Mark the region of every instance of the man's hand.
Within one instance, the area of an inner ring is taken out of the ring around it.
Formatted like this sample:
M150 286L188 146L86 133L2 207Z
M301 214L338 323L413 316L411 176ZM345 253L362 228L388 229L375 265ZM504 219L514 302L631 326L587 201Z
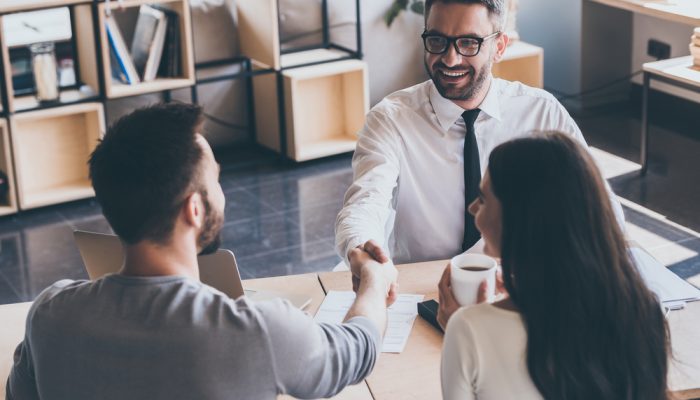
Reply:
M364 245L358 246L366 252L376 261L382 264L389 262L390 260L387 255L381 247L375 240L368 240Z
M378 262L382 264L389 262L390 260L384 251L375 240L368 240L367 242L350 251L348 254L348 259L350 262L350 266L351 272L358 268L358 266L353 266L353 261L351 258L351 253L357 249L363 250L373 259ZM353 291L357 292L359 285L359 274L352 273L352 279ZM364 260L360 260L357 262L364 262Z
M398 272L393 264L389 262L382 264L378 262L366 251L356 248L349 253L349 257L353 283L353 289L356 293L364 283L378 279L382 281L386 290L386 300L387 306L391 305L396 300L398 288L397 278Z
M439 303L437 319L438 322L445 331L447 323L452 315L460 306L452 291L451 280L451 265L448 264L443 273L438 285L439 293ZM507 296L502 277L500 266L496 273L496 292L495 301L501 300ZM488 301L488 282L485 280L480 283L477 294L477 304Z

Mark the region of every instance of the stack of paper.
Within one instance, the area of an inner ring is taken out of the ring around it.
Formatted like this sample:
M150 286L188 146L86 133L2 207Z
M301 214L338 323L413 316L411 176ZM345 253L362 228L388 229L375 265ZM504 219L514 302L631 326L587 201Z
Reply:
M639 271L647 285L657 296L663 304L678 303L700 300L700 290L679 277L663 265L646 251L638 247L631 247L630 251Z
M423 300L424 295L406 294L401 294L396 301L388 310L388 322L382 346L382 352L389 353L398 353L402 352L410 335L411 330L417 314L417 303ZM342 323L355 298L355 293L350 291L329 291L315 317L315 321L323 323Z
M694 33L691 37L690 52L693 57L694 66L700 68L700 27L694 28Z

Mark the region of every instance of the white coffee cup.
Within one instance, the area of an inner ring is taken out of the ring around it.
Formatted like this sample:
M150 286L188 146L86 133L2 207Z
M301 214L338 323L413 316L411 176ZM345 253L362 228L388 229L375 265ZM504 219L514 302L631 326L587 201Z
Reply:
M487 281L487 301L492 302L495 295L495 282L497 266L496 260L485 255L470 253L463 253L451 259L451 284L453 293L461 306L473 305L477 303L477 298L479 285L485 280Z

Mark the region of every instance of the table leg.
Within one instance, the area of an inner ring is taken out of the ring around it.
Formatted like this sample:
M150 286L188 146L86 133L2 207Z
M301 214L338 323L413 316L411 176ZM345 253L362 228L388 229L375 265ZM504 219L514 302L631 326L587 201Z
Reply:
M645 176L647 171L648 161L648 144L649 138L648 115L648 101L650 81L650 74L644 71L643 77L642 100L642 105L640 149L640 162L641 166L640 175Z

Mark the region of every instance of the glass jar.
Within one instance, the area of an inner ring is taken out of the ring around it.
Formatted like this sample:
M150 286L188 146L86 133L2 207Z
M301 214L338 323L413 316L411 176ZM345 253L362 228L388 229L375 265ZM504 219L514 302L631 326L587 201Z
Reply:
M46 42L42 43L36 43L29 46L32 62L32 68L35 84L36 92L36 96L39 102L43 103L48 102L55 102L59 100L59 90L58 71L55 53L55 46L53 42Z

